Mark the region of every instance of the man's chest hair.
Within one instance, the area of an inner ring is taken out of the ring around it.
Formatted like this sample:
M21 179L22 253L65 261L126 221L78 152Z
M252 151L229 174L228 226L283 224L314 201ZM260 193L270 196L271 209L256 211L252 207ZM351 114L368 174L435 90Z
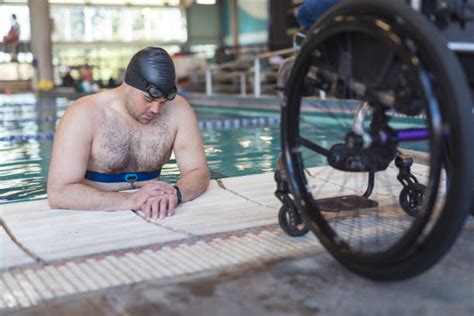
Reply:
M147 125L131 124L117 120L108 120L98 131L92 154L94 165L103 170L112 171L128 170L141 171L153 170L164 164L169 157L172 147L172 137L168 122L162 117L157 117L151 124Z

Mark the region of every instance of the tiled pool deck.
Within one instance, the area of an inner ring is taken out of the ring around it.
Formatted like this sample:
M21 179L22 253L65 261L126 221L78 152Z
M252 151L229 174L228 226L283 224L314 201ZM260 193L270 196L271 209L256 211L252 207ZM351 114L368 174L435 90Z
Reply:
M223 271L255 266L281 259L299 257L324 251L312 233L298 238L290 238L279 228L277 216L281 204L274 196L275 185L272 173L213 180L207 191L200 197L179 207L175 215L160 221L149 222L144 220L141 214L130 211L108 212L95 212L49 209L46 200L2 205L0 215L2 226L0 233L0 310L17 310L45 303L52 299L107 289L154 280L164 280L204 272L215 274ZM354 193L361 185L353 180L344 182L345 190ZM328 192L338 187L338 178L336 174L325 187ZM379 186L373 194L379 195L389 188ZM319 173L325 172L325 168L317 168ZM325 192L317 193L323 197Z
M277 225L277 216L280 204L273 194L275 189L272 173L252 176L213 180L207 191L200 197L179 207L174 216L160 221L150 222L144 220L140 214L131 211L101 212L63 210L50 209L46 200L2 205L0 214L3 226L0 232L0 308L14 309L32 306L49 299L148 280L172 277L210 270L217 271L234 266L243 266L280 258L287 258L313 252L321 248L312 234L295 239L286 236Z

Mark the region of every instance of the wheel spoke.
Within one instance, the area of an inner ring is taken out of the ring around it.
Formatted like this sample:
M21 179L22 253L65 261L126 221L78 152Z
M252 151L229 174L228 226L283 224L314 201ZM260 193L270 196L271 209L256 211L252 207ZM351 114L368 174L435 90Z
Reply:
M298 139L298 143L303 146L315 152L327 157L329 156L330 152L329 150L305 138L299 137Z
M391 50L387 55L386 59L386 63L382 66L382 69L379 76L376 80L375 86L378 87L384 83L390 70L394 63L395 51Z

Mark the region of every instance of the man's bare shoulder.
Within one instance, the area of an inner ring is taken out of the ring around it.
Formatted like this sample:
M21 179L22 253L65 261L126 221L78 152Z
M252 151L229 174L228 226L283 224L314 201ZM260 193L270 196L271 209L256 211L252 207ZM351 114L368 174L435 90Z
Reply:
M172 110L173 115L180 115L193 114L194 112L191 106L187 100L183 97L179 95L177 95L175 99L171 102L170 107L171 112Z
M192 107L184 97L178 96L176 98L176 103L172 105L173 111L170 117L171 117L175 131L181 134L189 136L189 133L195 134L196 131L198 131L198 121L196 116Z
M71 118L84 119L94 121L101 118L104 112L106 107L110 105L113 101L113 97L109 91L105 91L100 93L99 93L82 97L71 103L67 110L65 114L66 115Z

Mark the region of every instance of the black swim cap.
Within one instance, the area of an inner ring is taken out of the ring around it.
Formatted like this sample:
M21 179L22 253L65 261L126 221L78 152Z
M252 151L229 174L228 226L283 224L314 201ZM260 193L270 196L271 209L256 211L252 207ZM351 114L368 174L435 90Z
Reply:
M166 95L169 95L172 90L176 94L175 77L175 70L173 62L168 53L163 49L159 47L148 47L141 50L134 55L130 61L127 67L124 81L129 85L142 91L150 93L150 85L151 85L157 88Z

